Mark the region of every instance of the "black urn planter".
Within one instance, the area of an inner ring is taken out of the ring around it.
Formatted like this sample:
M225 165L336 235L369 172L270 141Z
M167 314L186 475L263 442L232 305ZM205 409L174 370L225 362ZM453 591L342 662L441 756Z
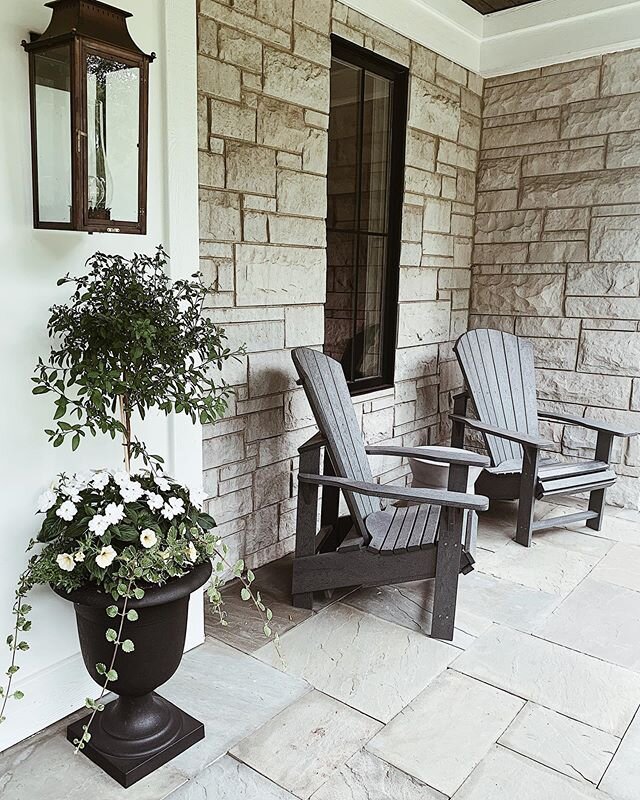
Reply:
M133 622L125 620L122 633L122 640L129 638L134 642L135 650L131 653L118 652L114 666L119 676L108 688L119 696L96 715L90 729L91 737L82 752L126 788L152 772L197 742L204 738L204 725L156 693L156 689L170 679L181 663L185 642L189 596L209 579L212 569L210 561L205 561L181 578L172 579L163 586L148 588L141 600L130 599L126 608L138 611L138 619ZM74 604L81 651L85 665L92 678L101 686L105 678L96 672L96 663L109 665L113 656L113 644L107 641L105 634L108 627L116 627L121 618L110 620L105 609L114 604L122 608L122 601L115 603L110 595L89 587L67 593L54 588L57 594ZM71 743L81 738L90 715L68 726L67 737Z

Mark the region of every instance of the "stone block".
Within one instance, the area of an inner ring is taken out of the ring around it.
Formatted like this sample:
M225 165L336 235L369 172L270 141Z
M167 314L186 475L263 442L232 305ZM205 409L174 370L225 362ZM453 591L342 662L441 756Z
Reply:
M568 317L635 320L640 319L640 298L580 297L566 297L565 310Z
M416 167L422 170L435 171L435 162L437 146L437 139L430 135L423 132L409 127L407 135L405 165Z
M454 141L458 138L460 123L460 102L447 93L435 86L415 76L411 77L411 87L409 125L422 131Z
M307 0L295 0L294 15L295 21L321 33L328 35L330 31L332 0L315 0L311 3Z
M262 72L262 45L259 40L242 31L222 26L219 33L219 57L224 61L235 65L243 69L258 73Z
M398 349L396 353L395 374L395 381L401 381L408 380L436 374L438 365L438 344L427 344L417 347L413 347Z
M198 60L198 90L216 97L239 102L241 95L241 71L234 66L199 55Z
M512 147L541 142L553 142L559 139L559 121L555 119L534 122L526 124L506 125L495 127L485 128L482 135L482 147L486 149L491 148L497 148Z
M473 254L474 263L479 264L505 264L526 263L528 255L528 245L524 243L511 243L509 244L479 244L474 247Z
M273 97L326 113L329 107L329 72L326 68L287 53L266 48L264 52L264 93Z
M327 171L328 159L328 136L326 132L315 128L308 128L302 154L303 162L303 169L308 172L312 172L325 175Z
M285 345L289 348L322 344L324 340L324 306L320 305L294 306L285 308Z
M244 459L244 435L241 431L203 440L203 461L204 469L210 469Z
M252 512L253 506L252 488L248 487L241 490L228 493L219 497L212 498L208 503L208 513L213 516L218 524L222 524L246 515Z
M547 153L525 156L522 163L522 176L555 175L563 173L581 172L604 169L605 163L605 147L595 147L576 150Z
M588 230L590 222L590 209L586 208L570 208L568 209L554 209L547 211L545 216L544 231L565 231Z
M281 350L264 353L250 354L248 358L249 391L250 397L254 398L289 390L295 388L297 378L290 352L286 350Z
M608 169L623 167L640 167L640 131L628 131L630 132L610 134L607 152L607 160L606 165Z
M284 418L286 430L294 430L303 427L307 427L314 424L314 417L303 389L287 392L284 397Z
M451 225L451 202L433 198L427 198L424 205L424 210L422 224L422 230L426 232L430 232L449 233Z
M535 211L505 211L497 213L479 213L476 218L476 243L484 243L524 242L539 240L542 230L543 212Z
M524 178L522 182L522 200L521 204L523 208L544 208L577 206L584 207L614 203L640 203L640 169L622 169L562 175Z
M286 30L290 30L292 25L293 11L293 0L257 0L256 5L256 17L278 28Z
M571 102L590 99L598 96L600 73L599 68L592 68L538 77L529 80L486 88L484 99L485 113L489 116L493 116L558 106Z
M542 337L554 339L566 338L571 339L577 339L580 332L580 321L575 319L569 319L537 316L535 317L528 317L524 316L516 318L515 323L515 331L516 335L528 337Z
M563 139L599 135L625 131L636 131L640 129L640 94L634 94L614 97L608 97L568 105L563 109L561 134Z
M441 177L437 175L427 171L413 167L407 166L405 170L405 191L421 195L428 195L437 197L441 194L442 181Z
M581 337L578 367L579 371L631 376L640 375L640 332L598 331L584 330Z
M225 161L223 156L200 151L198 154L198 180L201 187L218 188L224 188L225 180Z
M637 297L640 293L640 265L636 263L592 263L587 264L569 264L567 271L567 295L581 295L595 297L609 296L618 297Z
M279 169L277 175L277 209L279 213L324 219L327 212L327 198L326 177L289 170Z
M532 337L530 339L534 344L536 368L548 368L554 370L575 370L578 350L578 343L577 339L536 338Z
M438 161L445 164L466 169L472 171L476 170L478 156L476 150L442 139L440 142L438 150Z
M592 261L635 261L640 262L640 216L617 216L613 217L598 217L593 219L591 228L589 245L590 257Z
M500 158L481 161L478 172L478 190L482 191L512 189L517 189L519 185L520 180L521 158Z
M502 190L482 192L478 192L477 197L477 210L479 213L503 211L516 209L518 204L518 193L517 189L512 189L508 190Z
M402 216L402 241L406 242L417 243L421 242L422 238L423 224L423 209L419 206L405 204Z
M555 275L529 274L531 275L511 275L479 276L474 279L472 287L472 306L474 313L495 314L506 308L513 314L551 316L560 316L562 311L564 276Z
M202 239L210 239L218 241L239 241L242 235L241 228L240 202L238 195L228 192L215 191L206 189L200 189L200 235Z
M637 92L640 81L640 57L637 49L628 51L606 54L603 59L601 95L621 95Z
M243 143L228 142L226 147L227 153L226 161L227 169L227 188L239 191L274 196L276 191L276 169L275 154L273 150L265 147Z
M256 113L255 109L226 102L221 100L210 99L210 131L211 135L225 138L242 140L254 142L256 138Z
M372 444L391 439L393 435L394 412L393 407L390 407L364 414L362 418L362 430L364 439L367 444Z
M399 301L408 301L436 300L437 296L437 280L438 270L427 267L407 267L400 269L399 280Z
M257 143L284 150L302 153L307 140L307 128L305 122L304 109L276 99L262 96L258 98L257 115Z
M236 29L242 31L244 35L253 36L278 46L288 48L290 44L290 33L260 20L255 14L255 2L250 7L240 8L238 0L234 4L237 8L211 0L201 0L199 10L201 14L214 19L220 23Z
M435 76L436 54L430 50L419 44L412 42L411 47L412 56L411 59L411 73L424 80L433 83Z
M459 144L477 151L480 147L481 129L481 122L480 118L462 111L461 116L458 142Z
M598 406L603 408L628 409L631 395L631 378L626 378L569 371L543 369L537 371L537 387L538 397L543 400Z
M331 64L331 43L327 36L296 23L294 26L294 54L314 62L324 67L329 68Z
M284 431L284 415L282 406L254 413L247 416L245 436L245 440L247 443L268 438L282 434Z
M274 304L291 305L324 302L326 290L325 280L326 268L326 258L324 249L317 249L271 245L243 244L236 247L236 287L238 304L252 306L270 305Z
M269 241L268 228L268 218L265 213L248 210L243 212L243 242L254 242L265 243Z
M471 204L475 202L476 192L476 175L475 171L466 170L458 167L455 193L455 199L459 202ZM446 178L443 178L443 197L447 196L445 189L445 182Z
M422 251L425 255L440 256L453 256L453 247L454 241L453 237L444 234L425 232L423 239Z
M585 243L579 242L548 241L532 243L529 249L529 258L532 263L563 263L587 260L587 247Z
M427 301L423 302L400 303L399 309L397 348L404 348L446 341L449 337L450 323L450 308L448 302L434 302Z
M270 241L274 243L296 245L304 245L308 247L324 247L326 243L326 226L324 220L277 214L269 214L269 229Z
M207 17L202 16L198 16L197 24L198 32L198 51L203 54L215 59L218 55L218 27L215 21Z
M278 503L259 508L247 518L245 533L245 551L247 555L251 554L270 546L276 543L278 539Z

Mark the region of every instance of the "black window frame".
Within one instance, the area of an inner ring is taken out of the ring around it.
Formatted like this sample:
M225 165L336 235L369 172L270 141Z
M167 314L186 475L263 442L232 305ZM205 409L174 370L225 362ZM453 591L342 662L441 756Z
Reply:
M386 266L382 301L383 305L381 345L382 349L382 366L380 376L347 381L352 396L393 387L397 338L399 279L401 253L405 179L406 142L408 129L409 68L333 34L331 34L332 57L390 80L393 85L393 102L390 131L390 165ZM364 112L364 102L361 96L360 123L357 136L361 135ZM362 191L362 171L358 164L358 193ZM359 220L356 226L356 242L361 237ZM329 228L327 219L327 234Z

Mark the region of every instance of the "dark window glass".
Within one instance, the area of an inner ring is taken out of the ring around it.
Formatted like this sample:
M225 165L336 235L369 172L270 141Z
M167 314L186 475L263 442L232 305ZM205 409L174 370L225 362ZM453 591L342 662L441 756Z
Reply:
M328 262L325 320L325 352L340 361L353 391L365 390L393 382L393 359L395 344L398 269L400 242L404 148L406 128L407 77L405 69L341 41L334 41L331 75L331 99L329 133L327 247Z

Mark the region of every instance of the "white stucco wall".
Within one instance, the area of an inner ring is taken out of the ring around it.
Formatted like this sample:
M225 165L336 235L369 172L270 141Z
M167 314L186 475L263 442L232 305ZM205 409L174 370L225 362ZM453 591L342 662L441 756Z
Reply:
M67 300L68 288L56 289L56 279L65 273L80 273L86 258L98 249L130 256L135 251L151 252L161 242L173 256L172 275L192 275L198 263L195 3L191 0L121 0L118 5L135 13L129 27L141 48L158 53L158 60L151 66L150 89L149 231L146 237L36 231L32 227L31 177L27 58L19 43L33 30L42 32L51 16L41 0L2 3L0 15L0 232L2 287L0 293L0 373L3 377L0 404L0 503L2 523L0 569L0 638L3 642L11 626L10 612L16 580L26 562L25 545L37 532L39 520L34 515L35 499L58 472L117 465L120 455L118 444L97 440L84 442L74 455L66 445L56 451L48 444L43 430L51 420L52 408L47 398L32 396L30 379L35 361L49 352L46 327L50 305ZM79 707L86 696L97 690L81 664L72 608L44 587L33 593L33 628L28 637L32 649L20 658L21 669L15 687L24 690L26 699L9 705L7 722L0 727L0 751ZM200 433L182 420L150 419L143 430L155 449L167 456L167 469L180 478L196 482L201 474ZM191 612L189 644L202 640L202 603ZM3 647L0 669L4 673L7 652Z

